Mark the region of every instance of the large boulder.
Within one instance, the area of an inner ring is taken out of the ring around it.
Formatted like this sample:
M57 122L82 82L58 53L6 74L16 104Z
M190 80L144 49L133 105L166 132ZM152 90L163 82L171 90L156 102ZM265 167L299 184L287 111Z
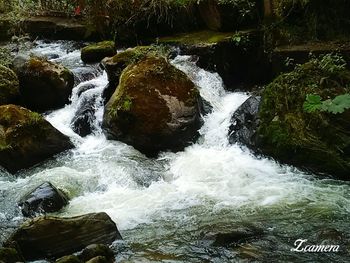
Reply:
M201 124L199 98L199 93L196 87L183 72L171 65L165 58L151 56L127 67L123 72L120 79L120 84L105 107L105 111L103 119L103 127L107 134L108 138L120 140L133 146L142 152L148 155L156 155L159 151L166 150L180 150L193 141L197 137L199 128Z
M49 182L44 182L36 188L20 199L19 205L21 208L23 215L28 217L31 216L35 216L36 214L45 213L56 212L63 208L64 206L68 204L68 198L65 193L58 189Z
M95 63L100 62L103 58L112 56L116 53L114 41L104 41L102 42L97 42L99 43L89 45L85 47L81 50L81 60L86 63Z
M249 112L250 116L241 127L251 129L248 133L243 132L238 133L231 129L231 136L232 142L237 141L237 135L243 134L249 137L240 136L239 140L261 153L271 156L280 161L319 174L328 174L343 179L349 180L350 158L350 71L345 68L346 63L340 56L326 55L318 58L312 58L309 62L298 66L291 72L280 75L263 90L261 103L259 107L255 101L253 111ZM247 108L241 108L235 113L245 112ZM257 107L259 110L255 116ZM247 120L252 122L252 126Z
M76 252L91 244L98 243L105 244L109 244L118 239L122 238L115 224L106 213L92 213L84 215L70 218L44 217L39 217L25 223L16 230L7 240L4 244L7 247L16 247L20 249L24 258L28 261L46 258L56 258Z
M17 75L10 69L4 66L0 65L0 105L9 104L9 103L13 103L18 99L19 95L19 83Z
M105 89L103 95L103 97L107 103L114 92L119 83L119 79L123 70L129 65L137 62L143 58L148 55L154 55L157 53L157 49L152 46L137 46L139 47L129 48L117 54L112 57L107 57L102 60L101 65L105 70L107 74L109 83Z
M41 112L62 107L68 102L74 85L74 76L69 70L61 65L51 62L43 58L24 56L20 55L15 58L13 62L13 69L17 74L19 79L22 104L29 109Z
M2 105L0 109L0 165L10 172L14 173L21 169L28 168L43 161L52 156L73 147L73 145L68 137L64 135L56 129L39 114L15 105Z

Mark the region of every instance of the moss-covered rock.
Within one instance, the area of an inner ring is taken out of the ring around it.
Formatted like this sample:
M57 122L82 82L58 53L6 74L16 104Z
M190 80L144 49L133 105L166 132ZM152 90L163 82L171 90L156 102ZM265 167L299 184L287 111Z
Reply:
M19 83L17 75L10 69L1 65L0 66L0 105L6 104L13 103L18 99L19 95Z
M349 179L350 163L350 110L346 110L342 113L335 114L317 110L307 113L303 107L307 94L318 94L323 100L332 99L339 95L350 93L350 71L345 69L345 62L338 56L327 55L317 59L315 58L304 64L296 67L294 71L281 75L268 85L263 92L263 98L260 110L260 117L261 123L258 130L259 146L263 153L270 155L281 161L317 172L330 174L345 179ZM350 101L346 102L350 105Z
M9 263L13 263L20 262L24 261L22 257L18 251L17 251L13 248L0 248L0 262Z
M119 85L115 92L105 107L105 112L103 122L103 126L107 133L109 138L120 140L133 146L142 152L149 155L154 155L163 150L179 150L193 141L198 135L197 131L201 123L199 109L199 93L196 87L188 78L185 74L167 62L165 58L151 56L127 67L123 72L121 76Z
M97 42L99 43L89 45L85 47L81 50L81 58L83 62L88 63L93 63L100 62L103 58L112 56L114 55L116 51L115 49L115 45L113 41L105 41L101 42Z
M72 91L74 83L74 76L67 68L49 61L43 58L32 56L31 57L25 56L17 56L13 62L13 68L18 76L20 85L21 103L26 107L32 110L39 111L44 111L62 107L69 102L69 97Z
M143 58L148 55L156 55L158 52L156 47L152 46L137 46L139 47L129 48L119 53L112 57L108 57L102 60L102 67L106 70L109 82L108 87L104 90L103 97L107 103L108 99L109 100L119 83L119 79L122 72L129 64L135 63Z
M39 217L24 223L8 238L4 244L7 247L18 247L21 251L26 261L48 258L56 258L76 252L95 242L103 244L109 244L118 239L122 238L115 224L106 213L92 213L84 215L70 218L47 217Z
M15 105L2 105L0 109L0 165L2 166L10 172L13 173L21 169L28 168L65 150L72 148L73 146L68 137L64 135L57 130L39 114Z

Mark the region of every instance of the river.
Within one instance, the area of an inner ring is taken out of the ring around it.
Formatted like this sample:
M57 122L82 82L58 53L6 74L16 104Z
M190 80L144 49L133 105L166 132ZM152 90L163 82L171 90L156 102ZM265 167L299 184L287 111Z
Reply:
M102 92L108 81L106 74L95 65L87 67L80 60L80 53L72 42L57 42L51 43L39 41L31 52L42 55L47 55L54 61L64 64L76 74L76 84L71 97L71 103L63 108L45 114L46 119L74 142L75 148L33 168L19 172L15 177L0 170L0 230L5 235L0 235L0 240L23 219L17 204L21 196L45 181L49 181L66 192L71 199L70 204L55 216L73 216L86 213L104 211L115 221L124 239L113 244L117 262L332 262L348 262L350 247L350 183L338 180L322 179L314 175L305 173L293 167L280 164L272 159L254 156L247 148L239 145L229 145L227 136L231 115L250 95L245 93L225 91L222 81L218 74L209 72L197 67L190 56L178 56L170 62L188 75L200 89L201 96L213 106L212 112L204 117L204 124L200 130L201 136L198 141L181 152L174 153L168 152L161 153L157 159L149 159L130 146L120 142L107 140L101 129L103 110ZM83 138L74 133L70 125L80 103L92 96L97 97L94 106L96 110L93 134ZM239 244L213 245L213 237L218 233L227 233L242 228L259 229L260 234L247 239ZM292 253L293 243L299 238L306 239L312 244L323 243L340 245L339 253ZM88 84L95 86L78 96L80 90Z

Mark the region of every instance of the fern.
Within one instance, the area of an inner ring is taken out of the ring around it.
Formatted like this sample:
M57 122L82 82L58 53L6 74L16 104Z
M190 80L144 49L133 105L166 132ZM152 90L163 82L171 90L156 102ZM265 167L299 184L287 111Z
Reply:
M305 111L311 113L317 111L317 110L334 114L339 114L344 112L345 110L350 109L350 93L340 95L336 96L333 100L329 99L322 101L322 99L319 95L309 94L306 96L306 100L304 103L303 107Z

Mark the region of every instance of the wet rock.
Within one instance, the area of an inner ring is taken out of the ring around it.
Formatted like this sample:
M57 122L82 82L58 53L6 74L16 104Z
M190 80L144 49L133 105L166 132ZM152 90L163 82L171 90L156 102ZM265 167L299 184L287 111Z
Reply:
M259 107L261 99L259 96L252 96L246 100L234 113L231 119L231 124L229 128L229 141L231 144L239 142L246 145L250 147L256 147L256 142L257 130L259 126Z
M21 169L28 168L45 160L59 153L68 149L73 148L73 144L71 143L69 138L57 130L39 114L15 105L2 105L0 109L0 165L10 172L14 173Z
M103 97L107 103L114 92L119 83L119 79L123 70L129 65L138 61L150 54L156 54L157 52L155 48L151 46L138 46L138 47L126 49L125 51L119 53L114 56L103 59L101 63L102 66L106 71L108 77L109 85L104 89Z
M45 58L23 56L21 55L15 58L13 62L13 69L17 74L19 79L21 99L23 105L30 109L41 112L62 107L69 102L69 97L72 91L74 83L74 76L68 69L62 66L46 60Z
M103 58L112 56L116 53L114 41L104 41L95 44L89 45L85 47L81 50L81 60L85 63L95 63L100 62Z
M96 87L96 85L88 83L89 84L87 84L80 86L78 91L77 92L77 96L79 97L85 92Z
M201 100L200 107L200 111L202 115L206 115L211 113L213 109L213 106L206 100L200 97L200 102Z
M21 208L23 215L29 217L35 216L36 214L45 213L56 212L63 208L64 206L68 204L68 198L62 191L58 189L49 182L45 182L23 197L19 203L19 205Z
M247 240L261 236L263 233L262 229L254 228L241 227L229 232L223 233L219 233L214 235L209 238L214 240L213 245L216 246L229 246L233 244L236 245L243 242L247 241Z
M62 257L55 261L55 263L82 263L78 257L74 255L70 255Z
M19 96L19 81L17 75L10 69L4 66L0 65L0 105L8 104L13 103L17 101Z
M8 247L16 246L21 250L24 257L27 261L46 258L55 258L70 254L80 250L91 244L98 243L105 244L109 244L118 239L122 239L115 224L106 213L93 213L70 218L44 217L39 217L25 223L16 230L7 240L4 244Z
M161 57L148 57L135 64L131 65L124 70L121 77L119 86L105 107L105 111L103 121L103 127L107 134L108 138L120 140L133 146L142 152L150 156L156 155L159 151L166 150L178 151L182 149L198 137L198 130L201 124L199 93L195 86L182 71L177 69Z
M95 105L97 97L98 96L92 96L88 97L84 97L78 108L72 121L72 130L81 136L84 137L92 133L93 127L93 123L95 119Z
M13 263L20 262L24 261L24 260L20 254L16 249L12 248L0 248L0 262L9 263Z
M82 261L86 262L90 260L99 256L100 256L104 258L104 261L102 262L114 262L114 254L112 250L107 246L102 244L93 244L91 245L90 245L83 250L79 257Z

